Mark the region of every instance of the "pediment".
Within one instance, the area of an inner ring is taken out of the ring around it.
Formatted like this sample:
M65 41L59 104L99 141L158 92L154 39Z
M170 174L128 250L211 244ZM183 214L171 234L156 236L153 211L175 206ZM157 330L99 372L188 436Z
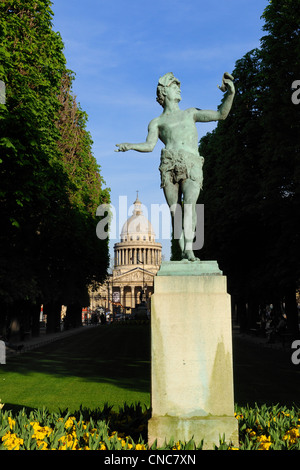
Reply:
M144 271L140 268L135 268L119 275L114 276L113 282L121 283L140 282L153 282L153 280L155 276L155 274L151 272L146 270Z

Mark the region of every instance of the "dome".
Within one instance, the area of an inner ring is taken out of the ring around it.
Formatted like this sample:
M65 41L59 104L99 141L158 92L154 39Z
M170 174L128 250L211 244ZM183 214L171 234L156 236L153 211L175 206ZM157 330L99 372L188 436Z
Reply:
M155 241L155 234L153 228L151 224L143 214L142 205L137 195L134 205L133 215L126 221L122 228L120 239L121 237L121 242L126 241L131 241L135 240L144 241Z

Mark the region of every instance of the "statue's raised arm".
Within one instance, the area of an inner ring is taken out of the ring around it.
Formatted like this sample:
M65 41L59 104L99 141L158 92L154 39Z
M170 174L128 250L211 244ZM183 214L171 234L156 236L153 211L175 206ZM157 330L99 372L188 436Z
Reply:
M208 110L201 110L196 108L195 117L195 122L204 122L217 121L226 119L231 109L235 93L235 89L233 81L234 77L227 72L225 72L222 79L222 85L217 87L224 92L228 91L228 95L227 95L225 100L220 109L216 111Z

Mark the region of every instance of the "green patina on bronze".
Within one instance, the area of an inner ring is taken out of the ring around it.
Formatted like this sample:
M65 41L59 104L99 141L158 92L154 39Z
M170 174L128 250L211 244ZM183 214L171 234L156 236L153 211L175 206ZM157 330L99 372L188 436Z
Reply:
M232 76L226 72L223 76L220 88L223 92L228 91L227 95L223 103L217 111L207 110L202 110L198 108L189 108L183 111L178 107L181 99L180 81L171 73L167 73L159 79L157 90L157 100L163 108L162 114L149 123L146 141L142 143L123 143L117 144L118 150L124 152L130 150L141 152L152 152L159 138L164 143L165 147L162 151L160 164L161 182L165 197L170 209L174 238L178 239L183 259L190 261L197 261L192 248L197 222L196 205L203 182L202 168L204 160L198 153L198 135L195 123L223 120L229 115L235 92ZM178 221L175 217L180 217L180 229L178 234ZM179 207L183 207L183 211L178 211Z

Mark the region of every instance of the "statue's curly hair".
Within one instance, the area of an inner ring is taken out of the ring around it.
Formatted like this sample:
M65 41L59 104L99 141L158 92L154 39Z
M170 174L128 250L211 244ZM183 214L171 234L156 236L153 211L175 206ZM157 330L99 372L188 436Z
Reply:
M164 94L164 90L165 86L161 85L158 85L157 88L157 95L156 100L163 108L164 106L164 101L165 97Z
M169 72L164 75L165 76L160 77L157 87L157 96L156 100L163 108L164 106L164 102L165 98L164 89L169 86L174 82L178 84L180 87L180 81L174 77L173 73Z

